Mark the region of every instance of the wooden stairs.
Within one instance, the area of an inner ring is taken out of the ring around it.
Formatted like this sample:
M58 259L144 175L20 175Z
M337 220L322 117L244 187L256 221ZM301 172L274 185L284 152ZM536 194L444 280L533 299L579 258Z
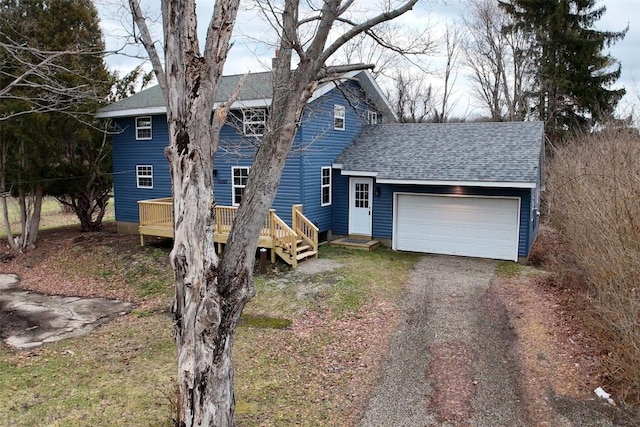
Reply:
M275 250L276 254L288 264L295 267L300 262L305 260L310 257L317 258L317 251L309 244L305 240L300 238L295 241L295 250L291 250L291 243L283 246L276 246Z

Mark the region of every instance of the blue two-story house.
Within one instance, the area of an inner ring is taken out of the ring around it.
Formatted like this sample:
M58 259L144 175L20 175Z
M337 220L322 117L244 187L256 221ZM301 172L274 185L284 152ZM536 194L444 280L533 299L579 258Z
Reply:
M269 238L282 233L272 230L292 229L311 244L341 236L357 240L377 239L397 250L401 250L514 260L528 256L537 231L543 156L543 125L539 122L431 124L397 123L392 107L368 70L345 74L340 82L320 85L310 100L301 121L281 179L271 216L281 222L266 225L261 245L277 251L278 243ZM164 101L159 87L153 87L100 110L99 117L112 119L120 131L113 138L114 187L116 216L119 231L171 236L171 220L158 229L157 213L143 212L143 207L159 201L164 204L164 220L171 215L171 186L168 162L163 154L168 141ZM260 143L271 101L271 72L249 74L221 132L220 145L214 161L214 185L217 204L232 209L239 204L256 150ZM238 83L240 76L223 77L216 102L224 103ZM222 243L230 225L228 221L217 228ZM294 245L280 242L281 252ZM218 216L223 220L228 214L222 208Z

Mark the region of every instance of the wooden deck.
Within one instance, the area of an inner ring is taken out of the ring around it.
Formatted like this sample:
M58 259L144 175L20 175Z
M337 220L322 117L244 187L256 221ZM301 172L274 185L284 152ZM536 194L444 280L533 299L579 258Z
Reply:
M276 215L275 210L271 210L259 237L258 248L267 248L271 250L271 262L274 263L276 255L295 268L300 261L312 257L317 259L318 247L318 228L302 214L302 205L292 205L292 223L291 227ZM139 232L142 246L144 246L144 236L153 236L173 238L173 203L172 198L155 199L139 201ZM220 254L227 241L238 208L226 206L216 206L216 223L214 229L214 240Z

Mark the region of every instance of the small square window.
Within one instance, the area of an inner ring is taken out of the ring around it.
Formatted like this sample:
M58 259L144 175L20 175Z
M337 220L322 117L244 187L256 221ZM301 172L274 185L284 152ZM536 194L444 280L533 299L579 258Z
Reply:
M256 108L254 109L247 109L242 111L243 115L243 132L245 136L263 136L266 126L267 111L263 108Z
M137 188L153 188L153 166L149 165L137 165L136 168Z
M146 116L142 117L136 117L135 121L136 131L136 140L148 140L152 139L152 120L150 116Z
M331 187L332 181L331 177L332 173L332 167L322 167L321 172L321 205L326 206L331 205L331 192L332 188Z
M366 113L366 117L367 123L371 125L380 123L378 121L378 113L374 111L368 110Z
M233 206L238 206L242 199L247 181L249 175L250 167L232 167L232 177L233 181L232 186L232 202Z
M337 130L345 130L345 107L340 105L334 105L334 129Z

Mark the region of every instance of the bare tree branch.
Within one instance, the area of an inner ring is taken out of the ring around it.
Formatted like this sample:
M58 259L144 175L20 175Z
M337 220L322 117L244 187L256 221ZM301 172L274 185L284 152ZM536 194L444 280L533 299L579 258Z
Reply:
M147 26L145 17L142 12L138 0L129 0L130 9L136 24L141 34L140 40L148 54L159 85L166 97L167 91L167 83L162 63L158 54L150 32Z

